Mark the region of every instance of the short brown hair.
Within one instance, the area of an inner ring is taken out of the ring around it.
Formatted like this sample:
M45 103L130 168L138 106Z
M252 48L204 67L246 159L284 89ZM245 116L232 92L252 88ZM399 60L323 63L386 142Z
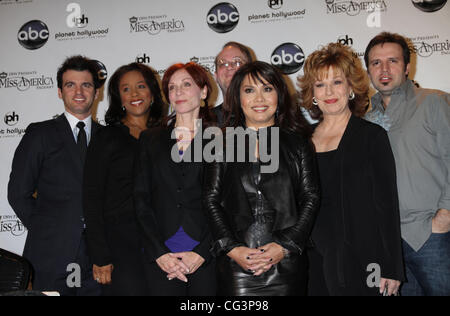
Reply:
M357 56L355 52L348 47L338 43L331 43L323 48L312 53L306 60L304 68L304 76L298 79L298 84L301 89L300 96L301 100L301 104L309 113L312 119L323 120L323 114L317 105L313 105L314 89L314 85L317 80L321 80L326 74L330 67L334 69L342 72L355 94L355 98L349 101L349 107L352 113L359 117L363 116L367 109L368 102L369 80L360 60Z
M393 43L397 44L401 46L404 60L405 67L410 63L411 57L411 52L408 44L408 40L404 37L396 33L382 32L373 38L369 43L366 49L364 57L365 63L368 70L369 66L369 54L372 48L378 45L382 45L386 43Z

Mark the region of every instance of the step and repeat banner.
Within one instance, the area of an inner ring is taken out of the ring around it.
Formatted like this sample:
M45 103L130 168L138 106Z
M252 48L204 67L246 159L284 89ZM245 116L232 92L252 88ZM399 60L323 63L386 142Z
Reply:
M21 254L27 233L26 229L9 206L7 199L7 187L13 154L27 127L31 122L46 120L63 113L63 105L57 94L56 71L65 58L77 54L85 55L97 61L100 75L105 82L119 66L135 61L151 66L161 77L169 66L177 62L195 61L214 73L214 59L226 41L238 41L252 48L257 58L279 67L285 73L294 94L296 78L301 75L305 58L315 50L330 42L339 42L352 47L358 55L362 57L369 40L381 31L397 32L409 38L413 55L412 77L420 86L450 91L449 69L450 57L450 4L445 0L231 0L110 0L0 0L0 119L0 219L0 247ZM107 104L107 97L103 87L95 112L96 119L102 124ZM220 104L222 97L216 87L215 101Z

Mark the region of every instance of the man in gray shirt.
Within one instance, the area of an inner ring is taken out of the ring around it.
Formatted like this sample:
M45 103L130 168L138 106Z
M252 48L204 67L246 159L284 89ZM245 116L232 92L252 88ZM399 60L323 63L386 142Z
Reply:
M370 79L378 92L372 99L372 109L365 118L384 127L388 133L396 162L404 256L406 266L407 280L400 293L405 296L439 295L450 296L450 136L450 94L441 91L417 88L408 77L410 66L410 52L406 39L399 35L384 32L373 38L366 49L365 60Z

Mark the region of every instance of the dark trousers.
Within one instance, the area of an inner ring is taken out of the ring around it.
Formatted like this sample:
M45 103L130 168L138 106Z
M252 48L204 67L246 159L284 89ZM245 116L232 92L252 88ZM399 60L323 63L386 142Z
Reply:
M112 263L114 267L111 277L112 281L111 285L106 285L102 286L103 296L143 296L148 295L148 289L146 280L144 267L143 252L138 231L139 231L135 216L121 216L119 217L106 219L107 229L106 234L112 258Z
M186 275L188 282L186 283L177 279L174 279L170 281L167 278L167 273L161 270L155 262L146 264L146 272L148 283L150 287L149 295L154 296L216 296L216 290L215 263L214 260L209 263L203 265L193 274Z
M92 268L92 264L87 254L87 249L84 236L83 235L78 251L77 256L73 263L77 265L79 269L77 268L67 271L67 265L60 267L55 267L50 271L35 271L35 275L33 285L33 290L46 291L57 291L62 296L101 296L101 289L98 283L93 279ZM80 280L79 284L76 280Z
M426 243L416 252L403 240L403 249L406 268L407 280L402 286L401 291L401 296L450 296L450 231L445 234L432 234Z

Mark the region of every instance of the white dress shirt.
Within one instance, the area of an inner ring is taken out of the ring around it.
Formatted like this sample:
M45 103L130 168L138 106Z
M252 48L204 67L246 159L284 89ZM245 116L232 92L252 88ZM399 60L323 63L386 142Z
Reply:
M89 144L91 136L91 132L92 122L91 115L86 118L87 119L81 120L80 120L71 114L66 111L64 113L69 123L74 136L75 142L77 142L78 132L79 134L79 129L77 126L78 122L82 121L83 123L84 121L85 125L84 129L86 133L87 139L87 144Z

